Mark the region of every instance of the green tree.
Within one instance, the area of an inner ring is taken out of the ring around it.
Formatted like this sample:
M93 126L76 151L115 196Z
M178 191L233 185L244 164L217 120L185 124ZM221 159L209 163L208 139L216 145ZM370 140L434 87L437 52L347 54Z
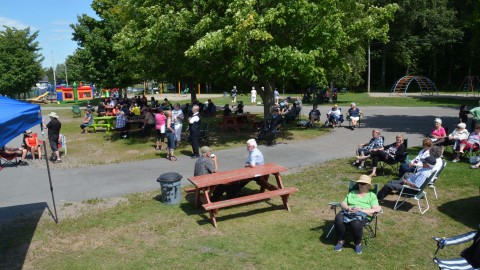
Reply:
M43 72L41 65L43 58L38 52L40 50L39 45L36 39L38 35L38 31L30 34L30 28L19 30L15 28L4 26L6 28L0 32L0 93L4 95L16 95L28 92L42 76Z
M396 8L396 4L390 4L383 7L373 6L366 1L345 0L341 1L323 0L312 1L292 0L266 1L242 0L232 1L194 1L193 12L203 15L198 22L191 27L198 39L186 52L187 56L206 62L220 63L227 68L221 70L231 77L240 79L250 86L265 86L265 91L258 91L265 103L264 112L269 115L272 102L272 93L278 83L287 80L293 80L305 84L316 82L324 84L331 80L337 80L332 76L340 71L348 75L353 71L351 64L363 50L369 40L387 40L388 21L392 19Z

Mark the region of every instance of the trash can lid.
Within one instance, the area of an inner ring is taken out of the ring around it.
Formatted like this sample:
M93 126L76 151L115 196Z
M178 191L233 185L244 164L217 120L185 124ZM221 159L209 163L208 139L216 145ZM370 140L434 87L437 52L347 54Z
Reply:
M157 182L174 182L182 179L183 176L175 172L167 172L169 173L165 173L161 174L157 180Z

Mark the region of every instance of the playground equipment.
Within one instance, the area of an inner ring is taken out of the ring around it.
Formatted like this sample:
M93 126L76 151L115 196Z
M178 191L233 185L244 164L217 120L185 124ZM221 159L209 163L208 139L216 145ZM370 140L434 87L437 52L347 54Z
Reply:
M466 76L463 81L458 90L457 91L456 96L461 91L465 92L465 96L467 97L470 91L472 93L475 98L476 94L480 95L480 94L478 94L480 90L480 80L478 76Z
M112 89L101 89L101 97L103 98L118 97L120 92L119 88L114 88Z
M94 89L90 86L84 86L81 82L79 87L78 88L76 82L75 84L74 82L73 87L66 87L66 85L57 85L56 87L57 99L58 102L66 103L64 102L76 102L80 100L92 100L93 98Z
M433 81L432 81L426 77L422 76L405 76L396 81L395 83L392 87L390 93L390 97L394 94L400 95L402 92L405 97L407 92L407 91L412 81L418 82L417 83L420 88L420 91L423 96L423 92L428 92L428 95L433 95L435 91L438 96L438 91Z
M46 92L41 95L37 96L36 98L28 99L27 98L27 102L32 103L48 103L47 100L47 98L49 94L49 92Z

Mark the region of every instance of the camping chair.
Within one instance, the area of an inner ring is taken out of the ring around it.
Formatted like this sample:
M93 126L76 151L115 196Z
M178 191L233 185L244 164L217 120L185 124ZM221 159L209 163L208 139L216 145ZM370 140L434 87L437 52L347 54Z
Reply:
M377 227L378 221L377 217L379 213L383 213L383 209L381 211L374 213L370 220L364 226L364 227L367 231L370 237L372 238L376 237L377 233ZM329 203L331 210L335 211L334 212L334 216L338 215L337 214L337 207L340 207L341 203L342 202L331 202ZM348 192L350 192L354 190L358 190L358 184L354 181L350 181L349 184ZM378 192L378 185L379 184L375 183L370 191L374 192L376 195ZM327 238L328 238L334 229L334 225L333 223L326 237ZM367 238L363 236L363 240L365 244L366 246L367 244Z
M72 105L73 118L74 117L81 117L81 111L79 105Z
M440 270L461 269L479 269L477 268L473 268L464 258L448 259L443 260L437 257L439 250L447 246L452 245L456 245L466 243L473 240L477 232L473 231L468 233L448 238L433 237L434 240L437 241L437 248L434 255L433 262L438 266Z
M361 124L363 121L362 122L363 118L363 114L359 114L359 119L357 122L358 128L362 127L361 126ZM349 114L348 113L347 111L345 119L349 122L349 126L351 129L352 125L352 122Z
M67 154L67 141L65 135L61 134L59 136L58 148L59 150L63 149L64 153L64 156L68 155Z
M8 154L3 152L1 153L0 154L0 167L2 167L2 162L3 160L3 165L14 165L16 168L18 164L17 155L18 154Z
M434 185L439 176L442 172L446 165L446 160L442 160L442 165L438 171L434 176L430 182L428 183L428 187L431 188L433 188L436 200L437 199L438 199L435 185Z
M400 166L400 164L404 163L408 156L408 152L406 151L401 155L396 156L395 160L393 161L379 161L379 163L378 164L382 172L382 175L385 175L385 167L388 166L390 167L390 170L392 174L397 174L399 170ZM403 144L405 145L405 149L407 149L408 144L408 140L409 139L405 138Z
M421 213L422 214L429 210L429 205L428 201L427 194L424 190L432 180L434 177L436 173L436 171L432 171L430 175L420 187L421 188L414 188L404 184L399 194L396 202L394 206L394 210L398 209L399 207L405 203L406 199L411 198L412 198L417 201L418 206ZM426 202L426 207L423 211L421 206L420 201L423 197L424 198ZM400 202L400 201L403 196L403 201Z

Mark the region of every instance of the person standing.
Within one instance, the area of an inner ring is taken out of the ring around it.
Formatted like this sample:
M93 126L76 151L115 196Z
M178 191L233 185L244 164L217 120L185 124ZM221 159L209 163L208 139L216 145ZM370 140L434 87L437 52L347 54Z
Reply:
M278 103L279 101L279 93L277 89L275 89L273 95L274 93L274 103Z
M232 104L234 105L236 104L236 100L238 92L236 86L233 86L233 90L232 88L231 93Z
M256 101L257 91L256 92L255 87L252 87L251 94L251 105L256 105ZM263 87L262 88L263 90Z
M470 132L474 132L476 124L480 124L480 106L474 108L469 111L473 116L470 129L471 128Z
M156 149L154 150L165 150L165 142L164 144L166 129L166 121L167 119L161 107L159 107L155 116L156 128L156 134L157 132L156 141Z
M177 157L176 159L174 152L175 148L175 132L172 117L172 112L168 110L169 111L165 111L165 115L167 119L166 124L166 131L168 148L167 151L168 151L167 158L168 160L173 161L177 161Z
M193 114L189 119L189 130L190 134L189 137L191 141L192 149L193 153L191 157L192 157L192 159L200 157L199 152L199 143L200 123L199 106L195 104L192 108L192 112Z
M48 137L51 149L53 153L52 154L51 160L55 163L61 163L62 161L60 157L60 153L58 148L59 136L60 138L61 123L58 118L59 118L57 114L54 112L49 113L50 121L46 126L44 123L44 128L48 129Z
M176 145L177 146L179 145L181 140L181 136L183 125L184 115L179 103L178 103L174 105L174 109L172 113L172 118L174 122L175 135Z

